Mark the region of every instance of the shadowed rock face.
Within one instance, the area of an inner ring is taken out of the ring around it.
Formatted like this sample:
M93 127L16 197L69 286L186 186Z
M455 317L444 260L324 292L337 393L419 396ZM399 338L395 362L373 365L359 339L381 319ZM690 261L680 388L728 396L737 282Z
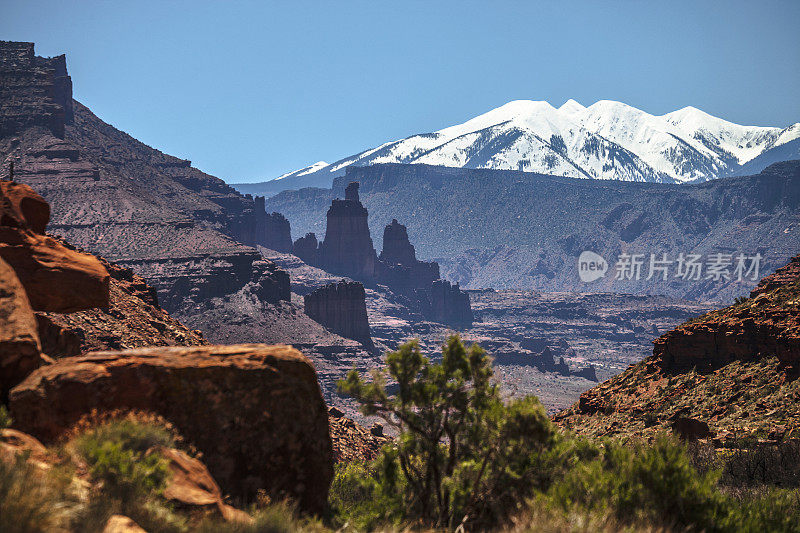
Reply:
M327 226L325 237L320 247L320 265L324 270L337 274L347 275L364 281L371 282L375 279L377 259L367 222L368 213L358 199L358 183L351 183L347 188L345 200L334 199L327 213Z
M406 227L393 218L391 223L385 227L383 238L383 248L379 258L382 261L391 264L398 264L408 266L414 265L417 261L414 247L409 240Z
M309 265L319 265L319 259L318 242L315 233L307 233L305 236L298 239L293 243L292 253L299 258L305 263Z
M459 327L469 326L473 321L468 295L448 282L439 279L439 263L418 261L414 249L409 240L406 228L395 219L384 230L384 247L379 260L376 256L367 222L368 213L359 200L359 182L351 182L345 189L345 200L333 199L327 213L327 227L324 241L317 247L316 234L310 233L293 244L293 253L306 263L332 273L350 277L361 281L370 286L381 284L411 300L412 305L419 308L427 319Z
M204 461L224 492L236 497L252 498L263 488L274 500L290 496L305 511L321 512L326 505L328 489L333 475L333 462L327 412L313 367L307 358L289 346L232 345L138 349L118 352L95 352L82 357L65 358L37 370L11 392L9 406L18 429L50 443L90 411L136 410L157 413L173 423L180 433L203 453Z
M0 182L0 255L16 272L24 287L32 307L41 311L70 312L96 307L108 307L109 275L103 266L95 257L69 249L54 239L43 234L49 218L49 208L45 200L26 185L9 182Z
M378 278L382 284L390 286L396 291L407 292L416 289L430 289L433 282L440 277L438 263L417 261L415 251L409 240L406 227L394 219L384 230L383 250L380 257Z
M40 352L40 345L36 321L24 290L12 268L0 258L0 401L6 401L9 390L23 379L43 362Z
M56 137L64 138L64 123L71 123L73 118L71 78L67 75L65 55L52 58L35 57L33 43L0 41L0 137L20 132L27 128L39 126L46 128ZM11 102L15 105L5 105Z
M473 316L470 305L469 295L459 289L458 284L452 285L448 281L439 279L433 282L429 290L430 314L432 320L446 324L459 325L468 327L473 322Z
M343 336L360 342L371 349L373 345L371 340L366 308L364 286L358 282L341 281L317 289L304 297L305 311L307 315L333 332Z

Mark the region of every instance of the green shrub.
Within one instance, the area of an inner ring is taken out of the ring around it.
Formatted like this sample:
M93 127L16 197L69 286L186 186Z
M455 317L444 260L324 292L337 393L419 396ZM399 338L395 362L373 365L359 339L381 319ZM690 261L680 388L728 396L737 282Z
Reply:
M0 431L11 426L12 420L6 406L0 404Z
M800 532L800 492L778 489L771 489L761 494L755 493L748 493L744 496L734 500L731 513L723 525L723 530L750 533L778 532L795 533Z
M651 444L637 443L626 446L612 441L604 443L600 459L574 467L564 479L553 486L549 494L553 501L565 511L579 507L590 511L609 512L621 521L632 523L650 523L681 528L689 527L711 531L719 531L728 515L730 504L717 488L718 471L712 471L702 474L693 466L684 446L671 437L662 434Z
M111 419L74 436L68 446L88 465L90 475L96 487L89 501L76 516L74 527L84 530L102 529L102 525L112 514L123 514L131 518L148 531L181 532L186 530L186 519L176 514L160 497L168 481L169 471L166 461L153 448L159 446L173 446L174 438L167 429L156 425L143 423L132 418Z
M443 347L441 363L433 363L423 356L416 340L405 344L395 352L387 353L387 371L374 373L368 383L354 369L339 385L341 391L354 397L360 404L365 415L379 415L399 432L393 448L383 453L381 468L373 467L373 477L378 487L362 486L353 490L372 491L401 498L406 518L429 526L454 527L465 521L475 526L506 519L524 497L551 477L541 466L557 443L557 435L538 399L530 397L504 402L492 377L491 359L477 344L466 348L457 336L451 336ZM386 384L390 380L397 382L397 395L389 396Z
M334 478L331 485L329 496L329 503L333 513L337 518L337 527L346 523L358 530L370 531L380 526L399 525L406 517L402 495L407 488L403 478L397 476L395 456L392 449L388 449L372 464L353 463L337 466Z
M124 501L142 499L162 490L166 483L169 471L162 457L157 453L148 452L155 446L170 446L172 442L171 435L162 428L140 424L131 420L123 419L107 422L79 436L75 442L75 449L86 462L89 467L92 478L102 484L103 492L110 497Z

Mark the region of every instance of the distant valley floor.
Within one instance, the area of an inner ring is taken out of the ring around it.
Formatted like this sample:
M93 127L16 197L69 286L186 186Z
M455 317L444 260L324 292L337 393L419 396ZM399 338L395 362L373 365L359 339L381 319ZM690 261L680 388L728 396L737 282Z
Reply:
M475 320L471 328L459 332L466 341L479 343L494 357L497 375L507 393L514 395L536 394L553 414L573 404L582 392L615 375L652 354L652 341L685 321L717 308L719 304L694 302L660 296L583 293L543 293L519 290L482 290L469 292ZM392 350L407 339L418 338L425 354L436 355L446 336L456 331L411 313L400 297L380 286L366 289L366 303L372 338L378 351ZM302 295L340 278L305 264L293 255L280 253L261 247L260 252L290 274L294 304L302 309ZM335 361L339 356L325 357L317 353L312 355L318 368L338 369L342 378L348 369ZM326 401L354 415L352 404L330 392L328 388ZM372 356L364 367L375 366L379 357ZM327 387L336 379L330 375Z

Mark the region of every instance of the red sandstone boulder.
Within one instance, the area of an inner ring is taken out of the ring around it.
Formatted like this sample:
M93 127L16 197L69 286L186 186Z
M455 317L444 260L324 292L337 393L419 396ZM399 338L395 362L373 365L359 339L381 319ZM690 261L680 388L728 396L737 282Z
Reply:
M50 443L91 410L133 410L154 412L170 421L184 437L200 451L211 474L226 493L236 497L253 498L261 488L273 499L293 498L302 510L319 513L326 505L328 489L333 475L333 461L327 414L313 366L308 359L291 346L245 345L181 347L135 349L118 352L95 352L82 357L65 358L37 370L10 392L9 406L17 428Z
M0 182L0 257L13 268L26 291L32 308L40 311L71 312L96 307L107 307L109 300L109 274L96 257L66 248L54 239L43 234L49 218L49 207L45 200L26 185L9 182Z
M252 518L244 512L224 503L222 492L205 465L199 460L190 456L179 450L161 447L157 451L167 462L171 474L163 495L166 499L181 507L190 509L195 508L216 510L226 521L251 522Z
M10 461L20 454L27 454L28 460L37 464L44 465L48 464L48 453L43 444L33 437L17 430L7 429L0 430L0 460Z
M41 365L42 360L36 320L22 285L10 266L0 258L0 400L5 399L11 388L23 380L28 374Z
M122 515L112 515L108 520L103 530L103 533L148 533L139 526L133 520L126 516Z

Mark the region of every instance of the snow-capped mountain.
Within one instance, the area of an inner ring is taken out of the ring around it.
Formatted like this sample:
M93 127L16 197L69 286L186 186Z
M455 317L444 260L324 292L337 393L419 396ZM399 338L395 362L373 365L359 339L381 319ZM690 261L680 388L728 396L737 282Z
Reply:
M741 126L710 115L696 108L688 107L657 117L621 102L601 101L586 107L571 99L557 109L545 101L513 101L458 125L384 144L330 164L320 162L267 183L236 187L245 192L271 193L310 186L329 187L334 177L344 174L346 166L385 163L424 164L472 168L510 169L581 178L676 183L702 181L732 174L769 150L771 154L794 153L800 137L800 122L787 128ZM260 189L247 190L258 185Z

